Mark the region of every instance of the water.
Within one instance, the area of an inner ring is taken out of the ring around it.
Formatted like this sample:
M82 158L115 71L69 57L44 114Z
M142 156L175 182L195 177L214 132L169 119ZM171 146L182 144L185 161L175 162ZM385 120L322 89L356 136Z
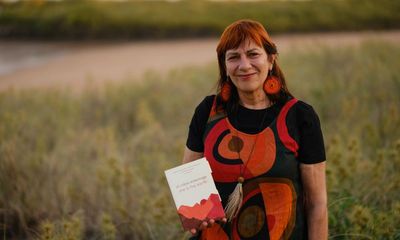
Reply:
M29 42L20 42L0 41L0 76L10 74L19 70L20 69L28 68L40 65L61 56L67 52L70 47L64 44L51 43Z

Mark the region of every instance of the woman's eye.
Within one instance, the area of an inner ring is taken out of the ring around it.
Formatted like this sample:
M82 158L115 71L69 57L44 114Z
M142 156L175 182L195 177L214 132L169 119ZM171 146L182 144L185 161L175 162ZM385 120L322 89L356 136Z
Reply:
M260 54L254 52L253 53L249 53L249 56L252 57L256 57Z
M230 56L229 55L228 60L234 60L238 58L238 56Z

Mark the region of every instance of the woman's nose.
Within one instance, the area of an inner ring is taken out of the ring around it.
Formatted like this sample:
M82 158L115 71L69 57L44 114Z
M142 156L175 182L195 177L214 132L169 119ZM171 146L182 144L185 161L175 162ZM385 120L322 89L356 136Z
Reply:
M251 67L250 61L249 60L246 56L242 56L240 59L239 66L239 70L245 71L246 70L250 69Z

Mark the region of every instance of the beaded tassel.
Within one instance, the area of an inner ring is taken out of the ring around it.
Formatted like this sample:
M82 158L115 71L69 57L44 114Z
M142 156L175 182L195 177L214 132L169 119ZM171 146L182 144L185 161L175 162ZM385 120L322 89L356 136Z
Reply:
M242 204L243 199L243 195L242 184L244 180L244 178L243 177L239 177L238 182L234 190L230 195L226 206L225 208L225 212L228 221L232 221L237 215L239 211Z

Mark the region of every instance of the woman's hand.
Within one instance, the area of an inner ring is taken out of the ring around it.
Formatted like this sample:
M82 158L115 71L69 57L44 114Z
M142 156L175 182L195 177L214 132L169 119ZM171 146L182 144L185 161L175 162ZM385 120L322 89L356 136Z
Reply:
M198 232L199 231L206 229L208 227L212 227L215 223L216 221L214 219L210 219L207 223L207 221L203 221L203 222L198 229L194 229L194 228L190 230L190 232L192 235L196 235ZM223 218L219 221L222 223L226 223L227 221L227 219L225 218Z
M192 234L193 235L197 234L199 230L200 231L206 229L208 227L212 227L215 223L216 221L214 219L210 219L208 222L206 221L203 222L198 229L191 229L190 231ZM223 218L219 221L222 223L226 223L227 221L227 219L225 218Z

